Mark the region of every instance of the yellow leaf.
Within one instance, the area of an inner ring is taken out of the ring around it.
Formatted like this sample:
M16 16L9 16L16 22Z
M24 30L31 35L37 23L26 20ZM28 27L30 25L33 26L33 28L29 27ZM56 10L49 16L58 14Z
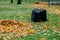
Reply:
M35 32L35 30L34 29L30 29L29 32L30 34Z
M46 40L46 38L42 38L39 40Z
M3 38L3 40L9 40L7 38Z

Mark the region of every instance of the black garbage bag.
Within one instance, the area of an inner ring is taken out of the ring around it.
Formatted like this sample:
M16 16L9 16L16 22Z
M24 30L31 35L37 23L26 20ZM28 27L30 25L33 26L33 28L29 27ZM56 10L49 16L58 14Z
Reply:
M46 10L42 9L35 8L32 12L31 19L33 22L38 22L43 21L47 21L47 17Z
M40 9L41 21L47 21L47 13L45 9Z
M40 22L41 19L40 10L36 8L32 11L32 18L31 16L32 21L36 22Z

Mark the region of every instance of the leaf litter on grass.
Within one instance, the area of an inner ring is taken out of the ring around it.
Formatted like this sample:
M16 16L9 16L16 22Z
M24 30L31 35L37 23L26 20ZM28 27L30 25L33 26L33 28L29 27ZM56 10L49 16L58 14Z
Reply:
M58 14L59 16L60 12L60 6L58 5L59 6L54 5L50 5L49 7L47 2L41 2L38 4L32 4L31 7L35 8L39 8L40 9L41 8L46 9L49 13L49 11L55 14Z
M19 38L21 36L23 38L24 37L28 34L34 33L34 29L31 28L32 25L31 24L29 25L29 23L16 22L15 20L0 20L0 37L2 37L2 36L6 36L7 38ZM6 33L6 35L4 35L4 33ZM15 34L14 36L13 34ZM29 26L31 26L29 27ZM3 34L2 34L3 33ZM10 34L11 33L11 34Z
M60 32L58 27L60 23L59 21L58 22L54 18L58 18L58 17L56 17L56 16L54 17L54 15L51 16L50 14L48 22L46 22L46 23L44 22L44 23L43 22L33 23L33 22L30 22L26 20L25 22L21 22L22 21L16 22L15 20L2 20L0 21L0 37L6 37L6 38L11 39L11 38L23 38L26 37L29 33L31 36L33 36L34 34L39 34L39 36L42 36L41 38L39 38L39 40L46 40L47 38L51 40L52 39L52 40L55 40L56 35L58 37L60 35ZM53 11L54 10L54 11L57 12L55 11L56 9L55 9L56 8L55 6L54 7L53 6L51 6L48 8L48 6L46 5L43 6L43 4L40 5L40 4L33 4L33 7L43 8L45 9L48 10L48 13L49 11ZM20 20L23 16L21 16L21 18L19 19ZM32 37L31 39L35 40ZM55 21L57 22L55 23ZM38 39L35 37L36 39ZM46 37L43 36L46 36ZM44 7L44 6L46 6ZM52 9L52 8L54 8ZM50 18L52 18L50 19ZM49 20L51 20L49 21ZM53 21L53 20L55 20ZM46 37L48 37L46 38ZM30 40L30 38L29 39ZM58 38L57 39L58 40ZM58 7L57 7L58 8ZM58 9L59 10L59 9ZM24 14L25 15L25 14ZM25 17L25 16L24 16ZM58 19L57 20L58 20ZM55 35L55 36L54 36ZM58 35L58 36L57 35ZM54 38L53 37L54 37ZM53 38L53 39L52 38ZM17 39L18 40L18 39Z

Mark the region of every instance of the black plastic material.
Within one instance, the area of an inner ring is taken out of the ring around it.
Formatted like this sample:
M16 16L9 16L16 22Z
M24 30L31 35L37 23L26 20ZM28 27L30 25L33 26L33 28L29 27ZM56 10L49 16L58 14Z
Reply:
M36 8L32 11L31 20L34 22L38 22L43 21L47 21L47 17L46 10L44 9L40 9Z

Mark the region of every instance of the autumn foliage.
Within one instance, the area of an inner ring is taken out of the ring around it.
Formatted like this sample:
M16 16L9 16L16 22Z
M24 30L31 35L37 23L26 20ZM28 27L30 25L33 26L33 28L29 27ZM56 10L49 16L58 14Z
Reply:
M3 32L9 33L16 34L18 35L12 36L12 38L18 37L20 34L23 38L24 37L28 34L30 34L34 32L34 30L28 27L32 25L27 26L29 25L25 24L27 23L17 22L14 20L0 20L0 32L4 33ZM0 35L2 37L4 35Z

